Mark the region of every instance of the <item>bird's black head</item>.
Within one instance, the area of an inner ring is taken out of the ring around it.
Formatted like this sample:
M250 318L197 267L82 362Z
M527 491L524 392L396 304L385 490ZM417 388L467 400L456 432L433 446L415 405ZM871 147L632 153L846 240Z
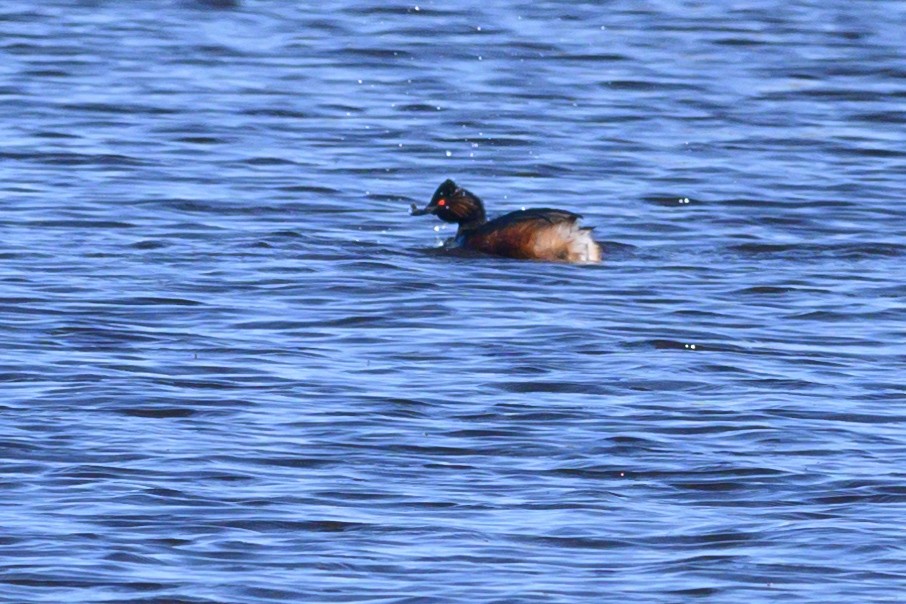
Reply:
M468 225L484 223L486 219L483 204L479 198L470 192L457 186L454 181L447 179L438 187L427 206L420 210L413 204L411 215L434 214L446 222Z

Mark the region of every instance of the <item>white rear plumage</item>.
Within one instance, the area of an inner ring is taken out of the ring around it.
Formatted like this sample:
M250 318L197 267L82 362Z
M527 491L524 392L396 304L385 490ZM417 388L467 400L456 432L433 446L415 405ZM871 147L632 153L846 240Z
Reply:
M576 256L574 262L591 262L596 263L602 261L602 248L592 237L592 230L589 228L574 228L574 236L571 241L570 250L571 257Z
M602 261L602 251L600 246L591 235L592 229L587 227L580 227L574 222L560 222L542 230L535 238L535 255L540 258L555 257L574 263L596 263Z

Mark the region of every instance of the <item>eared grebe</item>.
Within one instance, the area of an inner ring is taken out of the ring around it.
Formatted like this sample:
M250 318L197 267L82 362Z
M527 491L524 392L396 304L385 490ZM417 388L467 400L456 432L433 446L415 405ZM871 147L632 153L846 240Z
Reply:
M600 262L602 254L601 247L591 236L592 227L579 227L577 222L582 216L563 210L542 208L513 211L488 222L482 201L474 194L456 185L453 181L448 179L438 187L429 203L423 210L412 203L410 215L434 214L444 221L459 224L454 241L456 246L485 253L514 258L574 262Z

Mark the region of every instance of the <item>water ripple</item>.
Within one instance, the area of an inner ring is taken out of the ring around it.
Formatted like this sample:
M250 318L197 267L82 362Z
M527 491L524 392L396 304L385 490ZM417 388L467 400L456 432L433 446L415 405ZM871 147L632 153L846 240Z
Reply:
M0 595L9 602L249 603L315 601L533 602L609 600L898 601L905 588L901 519L906 511L904 346L904 75L901 42L906 16L901 2L782 5L766 0L736 6L536 3L381 5L349 0L326 12L255 0L175 0L158 6L11 2L0 8L0 104L7 114L0 222ZM449 176L481 195L491 215L529 206L558 206L581 213L605 246L600 266L567 266L493 258L443 248L453 229L406 213Z

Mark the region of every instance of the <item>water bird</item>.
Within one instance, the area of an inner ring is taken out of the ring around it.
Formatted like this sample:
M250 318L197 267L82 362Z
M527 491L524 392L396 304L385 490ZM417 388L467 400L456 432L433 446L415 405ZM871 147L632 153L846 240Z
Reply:
M488 222L483 202L474 194L456 184L453 180L447 179L437 189L425 208L421 209L413 202L409 213L414 216L433 214L445 222L458 224L458 230L452 242L454 246L493 255L522 259L529 259L578 263L595 263L601 261L602 250L591 234L593 227L581 227L577 225L582 216L565 210L545 208L524 209L507 213Z

